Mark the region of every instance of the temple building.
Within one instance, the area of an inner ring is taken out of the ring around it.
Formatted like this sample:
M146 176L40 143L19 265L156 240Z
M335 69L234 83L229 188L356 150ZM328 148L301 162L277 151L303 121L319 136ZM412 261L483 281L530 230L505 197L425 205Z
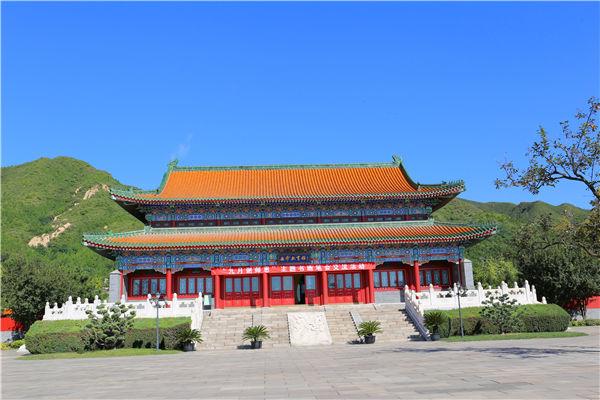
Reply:
M211 304L216 308L243 306L268 306L306 304L402 302L405 284L418 291L429 284L440 289L459 283L464 286L472 286L472 268L464 259L464 248L496 233L496 226L443 223L435 222L431 213L442 207L465 189L463 181L422 184L414 182L407 174L400 159L394 156L392 163L207 167L179 167L176 161L170 164L157 191L111 189L111 198L146 225L143 230L123 233L85 234L83 244L116 262L117 272L111 274L110 290L113 301L123 295L129 300L145 300L149 294L162 293L170 300L175 292L178 298L197 297L199 293L210 296Z

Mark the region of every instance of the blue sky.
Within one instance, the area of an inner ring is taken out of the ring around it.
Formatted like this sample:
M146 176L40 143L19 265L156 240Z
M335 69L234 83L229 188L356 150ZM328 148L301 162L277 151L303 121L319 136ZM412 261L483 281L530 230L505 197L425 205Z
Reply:
M553 134L559 133L559 123L585 107L587 98L599 95L600 3L155 3L2 3L2 166L15 165L41 157L72 156L112 173L120 182L148 189L157 188L170 158L178 157L181 165L244 165L294 163L390 162L392 154L400 155L413 179L425 183L464 178L467 188L464 198L482 201L524 201L543 200L555 204L566 202L587 207L590 196L578 185L564 184L535 196L520 190L495 190L493 180L501 175L497 164L510 157L523 166L526 149L541 124Z

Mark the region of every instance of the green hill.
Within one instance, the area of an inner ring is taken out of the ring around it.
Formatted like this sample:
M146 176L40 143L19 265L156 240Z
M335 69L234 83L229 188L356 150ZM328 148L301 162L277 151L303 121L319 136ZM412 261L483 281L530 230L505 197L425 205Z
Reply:
M107 193L108 186L120 184L109 173L98 170L82 161L66 157L58 157L53 159L43 158L17 166L5 167L1 169L2 207L1 211L2 223L1 239L2 243L2 260L17 256L28 259L37 258L49 265L79 266L83 272L98 277L102 285L113 265L111 261L98 255L81 245L81 237L84 232L97 231L116 231L140 229L143 225L114 202Z
M49 265L76 266L103 281L113 267L112 262L81 246L82 233L93 231L123 231L142 228L142 224L111 200L107 192L108 187L121 184L108 173L98 170L82 161L66 157L58 157L53 159L43 158L21 165L1 168L2 206L2 259L18 256L26 258L38 258ZM521 224L543 214L549 214L558 220L565 210L582 219L588 212L568 204L554 206L541 202L513 204L509 203L482 203L456 198L446 206L434 213L434 218L441 221L470 222L497 222L500 226L499 234L467 250L467 256L476 262L487 257L492 258L505 257L509 253L511 237Z

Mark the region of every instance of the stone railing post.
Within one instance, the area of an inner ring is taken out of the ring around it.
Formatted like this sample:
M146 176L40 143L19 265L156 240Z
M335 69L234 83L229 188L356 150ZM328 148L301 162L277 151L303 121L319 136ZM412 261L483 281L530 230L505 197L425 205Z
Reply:
M508 294L508 284L507 286L506 282L502 281L500 286L501 292L502 295L507 294Z
M432 284L429 284L428 292L429 296L429 302L431 307L433 307L436 305L434 304L435 298L435 293L434 288Z
M477 289L478 305L481 306L483 301L484 299L485 301L485 293L482 285L481 282L478 282L477 285Z
M530 304L531 300L530 286L528 281L526 279L525 281L525 300L527 304Z
M538 303L536 289L535 290L535 285L531 285L531 299L530 303L533 304Z

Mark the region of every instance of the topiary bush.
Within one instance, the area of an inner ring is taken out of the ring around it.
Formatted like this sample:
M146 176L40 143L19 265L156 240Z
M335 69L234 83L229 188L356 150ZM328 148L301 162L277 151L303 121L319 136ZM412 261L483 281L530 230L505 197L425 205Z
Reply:
M128 331L125 337L124 347L143 348L156 348L156 319L136 319L132 329ZM160 319L160 340L159 347L162 349L179 349L179 336L186 330L190 328L191 322L191 318L187 317L180 317L176 318L166 318Z
M85 325L87 321L65 320L63 321L36 321L30 328L25 336L25 343L27 350L33 354L51 353L60 352L83 352L86 347L86 342L83 331Z
M64 352L84 352L89 341L85 331L86 320L63 320L61 321L36 321L25 335L25 343L28 350L33 354ZM155 347L156 339L156 319L134 319L133 328L125 336L124 347L149 348ZM191 327L191 317L179 317L175 318L160 318L160 347L164 349L178 349L178 335L182 331Z
M567 311L555 304L535 304L531 305L524 305L519 307L516 313L516 315L521 324L521 332L554 332L565 331L569 326L571 318Z
M552 304L537 304L533 305L519 305L514 313L515 318L518 322L515 331L522 332L557 332L566 330L570 321L570 317L568 313L558 305ZM501 333L499 328L490 321L479 315L480 311L483 307L470 307L462 309L464 333L466 335L493 334ZM444 311L448 318L447 322L440 327L440 336L444 337L460 335L460 322L458 310L456 309Z

